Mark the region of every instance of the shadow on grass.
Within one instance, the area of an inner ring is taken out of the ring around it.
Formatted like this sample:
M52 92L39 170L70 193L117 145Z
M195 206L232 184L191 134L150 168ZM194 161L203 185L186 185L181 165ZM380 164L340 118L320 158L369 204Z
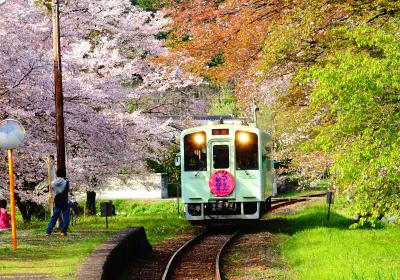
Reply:
M260 231L258 230L268 231L272 233L282 233L292 235L298 232L310 229L325 227L326 228L334 228L342 230L348 230L350 225L354 223L355 221L332 211L331 210L329 222L327 219L327 213L325 207L310 207L312 208L307 208L296 214L279 217L275 217L265 220L260 220L256 225L246 228L251 231Z

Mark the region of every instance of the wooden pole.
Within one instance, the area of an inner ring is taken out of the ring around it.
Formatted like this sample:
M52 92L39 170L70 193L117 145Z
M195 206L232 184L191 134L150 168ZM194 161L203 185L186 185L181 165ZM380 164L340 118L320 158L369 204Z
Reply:
M56 136L57 158L57 169L61 171L61 177L66 177L65 149L64 132L63 102L62 81L61 55L60 40L59 4L59 0L52 0L52 16L53 38L54 77L55 91L56 124Z
M10 188L10 201L11 219L12 239L12 246L13 250L17 250L17 243L16 222L16 211L15 206L14 185L14 179L13 164L12 149L8 149L8 160L9 168Z
M54 157L50 155L48 158L47 162L48 164L48 181L49 199L49 204L51 215L53 214L53 201L52 188L51 183L52 171L52 167L54 163Z

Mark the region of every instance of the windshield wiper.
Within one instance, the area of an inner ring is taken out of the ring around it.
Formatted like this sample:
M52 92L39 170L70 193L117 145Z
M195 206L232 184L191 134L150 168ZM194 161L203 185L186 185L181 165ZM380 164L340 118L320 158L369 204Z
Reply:
M201 160L200 162L200 166L199 169L198 169L196 174L195 175L196 178L198 176L200 171L205 171L203 170L204 166L204 164Z

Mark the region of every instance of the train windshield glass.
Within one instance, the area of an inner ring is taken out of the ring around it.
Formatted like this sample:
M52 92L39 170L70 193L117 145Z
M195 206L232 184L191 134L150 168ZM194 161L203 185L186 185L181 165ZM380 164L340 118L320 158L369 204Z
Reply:
M236 166L237 170L258 170L258 136L254 133L247 132L243 131L237 131L235 135L236 160Z
M197 132L184 136L184 171L207 171L207 166L206 162L207 162L206 136L206 132Z
M229 168L229 146L227 145L214 145L213 148L213 168L216 169L224 169Z

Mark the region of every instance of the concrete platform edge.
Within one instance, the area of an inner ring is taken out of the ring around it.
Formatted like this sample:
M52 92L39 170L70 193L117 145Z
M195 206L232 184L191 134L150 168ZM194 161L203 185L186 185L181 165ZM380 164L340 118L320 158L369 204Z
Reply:
M84 262L81 267L77 277L78 280L100 280L116 279L118 275L123 269L127 263L141 256L143 256L151 252L152 248L147 239L145 231L143 227L130 227L111 237L104 243L97 248Z

